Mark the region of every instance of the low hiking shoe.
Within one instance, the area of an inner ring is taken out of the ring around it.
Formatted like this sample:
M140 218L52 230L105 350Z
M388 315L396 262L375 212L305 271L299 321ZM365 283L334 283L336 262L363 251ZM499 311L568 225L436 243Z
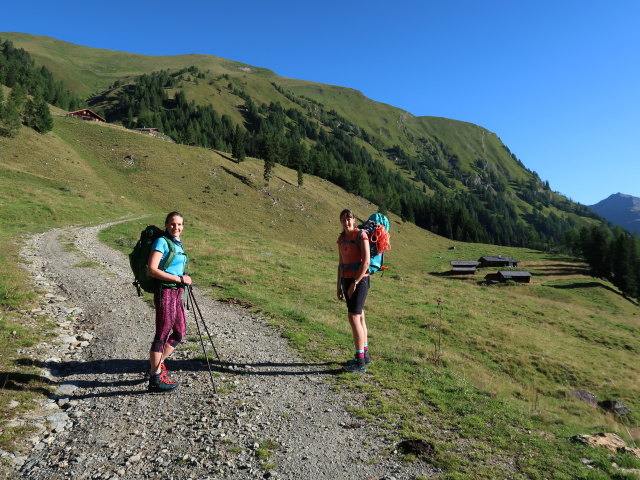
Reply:
M364 355L364 359L365 365L368 365L372 363L370 355L367 350ZM357 355L351 359L344 363L345 366L350 365L359 361Z
M148 391L153 392L167 392L172 390L178 387L179 383L170 379L165 373L161 373L157 375L154 374L150 376L148 387Z
M343 366L343 370L350 373L366 373L366 366L364 358L355 358L349 361Z

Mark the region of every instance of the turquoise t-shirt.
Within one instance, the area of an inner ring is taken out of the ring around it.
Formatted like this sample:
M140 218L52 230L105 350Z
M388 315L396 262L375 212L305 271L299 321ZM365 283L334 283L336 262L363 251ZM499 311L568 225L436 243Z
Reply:
M187 257L181 245L174 243L175 247L175 253L172 261L170 265L165 265L164 271L170 274L180 276L185 274L185 266L187 261ZM160 264L169 257L170 250L165 237L160 237L153 242L152 251L158 251L162 253Z

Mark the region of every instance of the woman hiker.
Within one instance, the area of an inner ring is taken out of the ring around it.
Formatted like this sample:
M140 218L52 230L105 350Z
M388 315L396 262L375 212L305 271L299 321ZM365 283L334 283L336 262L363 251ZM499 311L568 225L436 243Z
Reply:
M184 228L184 216L180 213L175 211L168 214L165 221L166 236L158 238L153 244L148 263L148 272L150 276L158 280L158 285L154 293L154 303L156 310L156 331L150 351L150 377L148 391L161 392L170 391L178 387L179 383L172 379L164 364L164 360L169 357L186 334L186 321L184 307L182 300L184 288L192 283L190 276L185 273L187 258L182 246L180 236ZM169 258L171 250L166 237L171 240L175 247L174 255L169 264L160 269L160 265L165 263Z
M343 229L337 241L339 252L339 263L337 281L337 296L339 300L346 299L349 321L352 331L355 348L355 357L344 365L344 371L355 373L365 373L367 364L371 362L368 349L367 330L364 312L364 307L370 284L368 270L370 259L369 239L367 233L355 227L355 218L351 210L345 209L340 214L340 219Z

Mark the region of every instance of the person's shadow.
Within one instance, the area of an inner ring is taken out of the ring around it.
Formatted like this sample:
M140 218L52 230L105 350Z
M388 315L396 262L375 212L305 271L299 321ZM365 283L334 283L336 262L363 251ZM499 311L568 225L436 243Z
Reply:
M146 393L146 389L138 386L148 380L145 374L148 368L148 360L116 359L104 360L57 362L44 362L23 358L15 361L15 365L45 368L49 370L52 378L48 378L42 375L0 371L0 385L9 390L34 391L54 399L65 397L76 399L130 395ZM209 359L209 367L204 359L169 359L166 364L170 370L176 372L205 372L210 368L214 372L232 375L272 376L311 375L334 375L342 372L342 368L335 368L336 362L307 363L301 362L288 362L236 363L213 360ZM98 389L106 390L100 393L90 392L82 393L82 389ZM85 380L81 378L67 379L71 376L80 377L84 375L91 377ZM124 390L120 387L131 387Z

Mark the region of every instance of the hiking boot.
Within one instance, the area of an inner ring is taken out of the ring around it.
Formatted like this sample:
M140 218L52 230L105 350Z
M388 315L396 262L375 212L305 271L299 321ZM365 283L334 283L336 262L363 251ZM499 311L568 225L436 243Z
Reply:
M148 391L153 392L167 392L172 390L178 387L179 383L170 379L165 373L161 373L157 375L151 375L149 381L148 387Z
M355 358L349 361L343 366L343 370L350 373L366 373L366 366L365 362L363 358Z

